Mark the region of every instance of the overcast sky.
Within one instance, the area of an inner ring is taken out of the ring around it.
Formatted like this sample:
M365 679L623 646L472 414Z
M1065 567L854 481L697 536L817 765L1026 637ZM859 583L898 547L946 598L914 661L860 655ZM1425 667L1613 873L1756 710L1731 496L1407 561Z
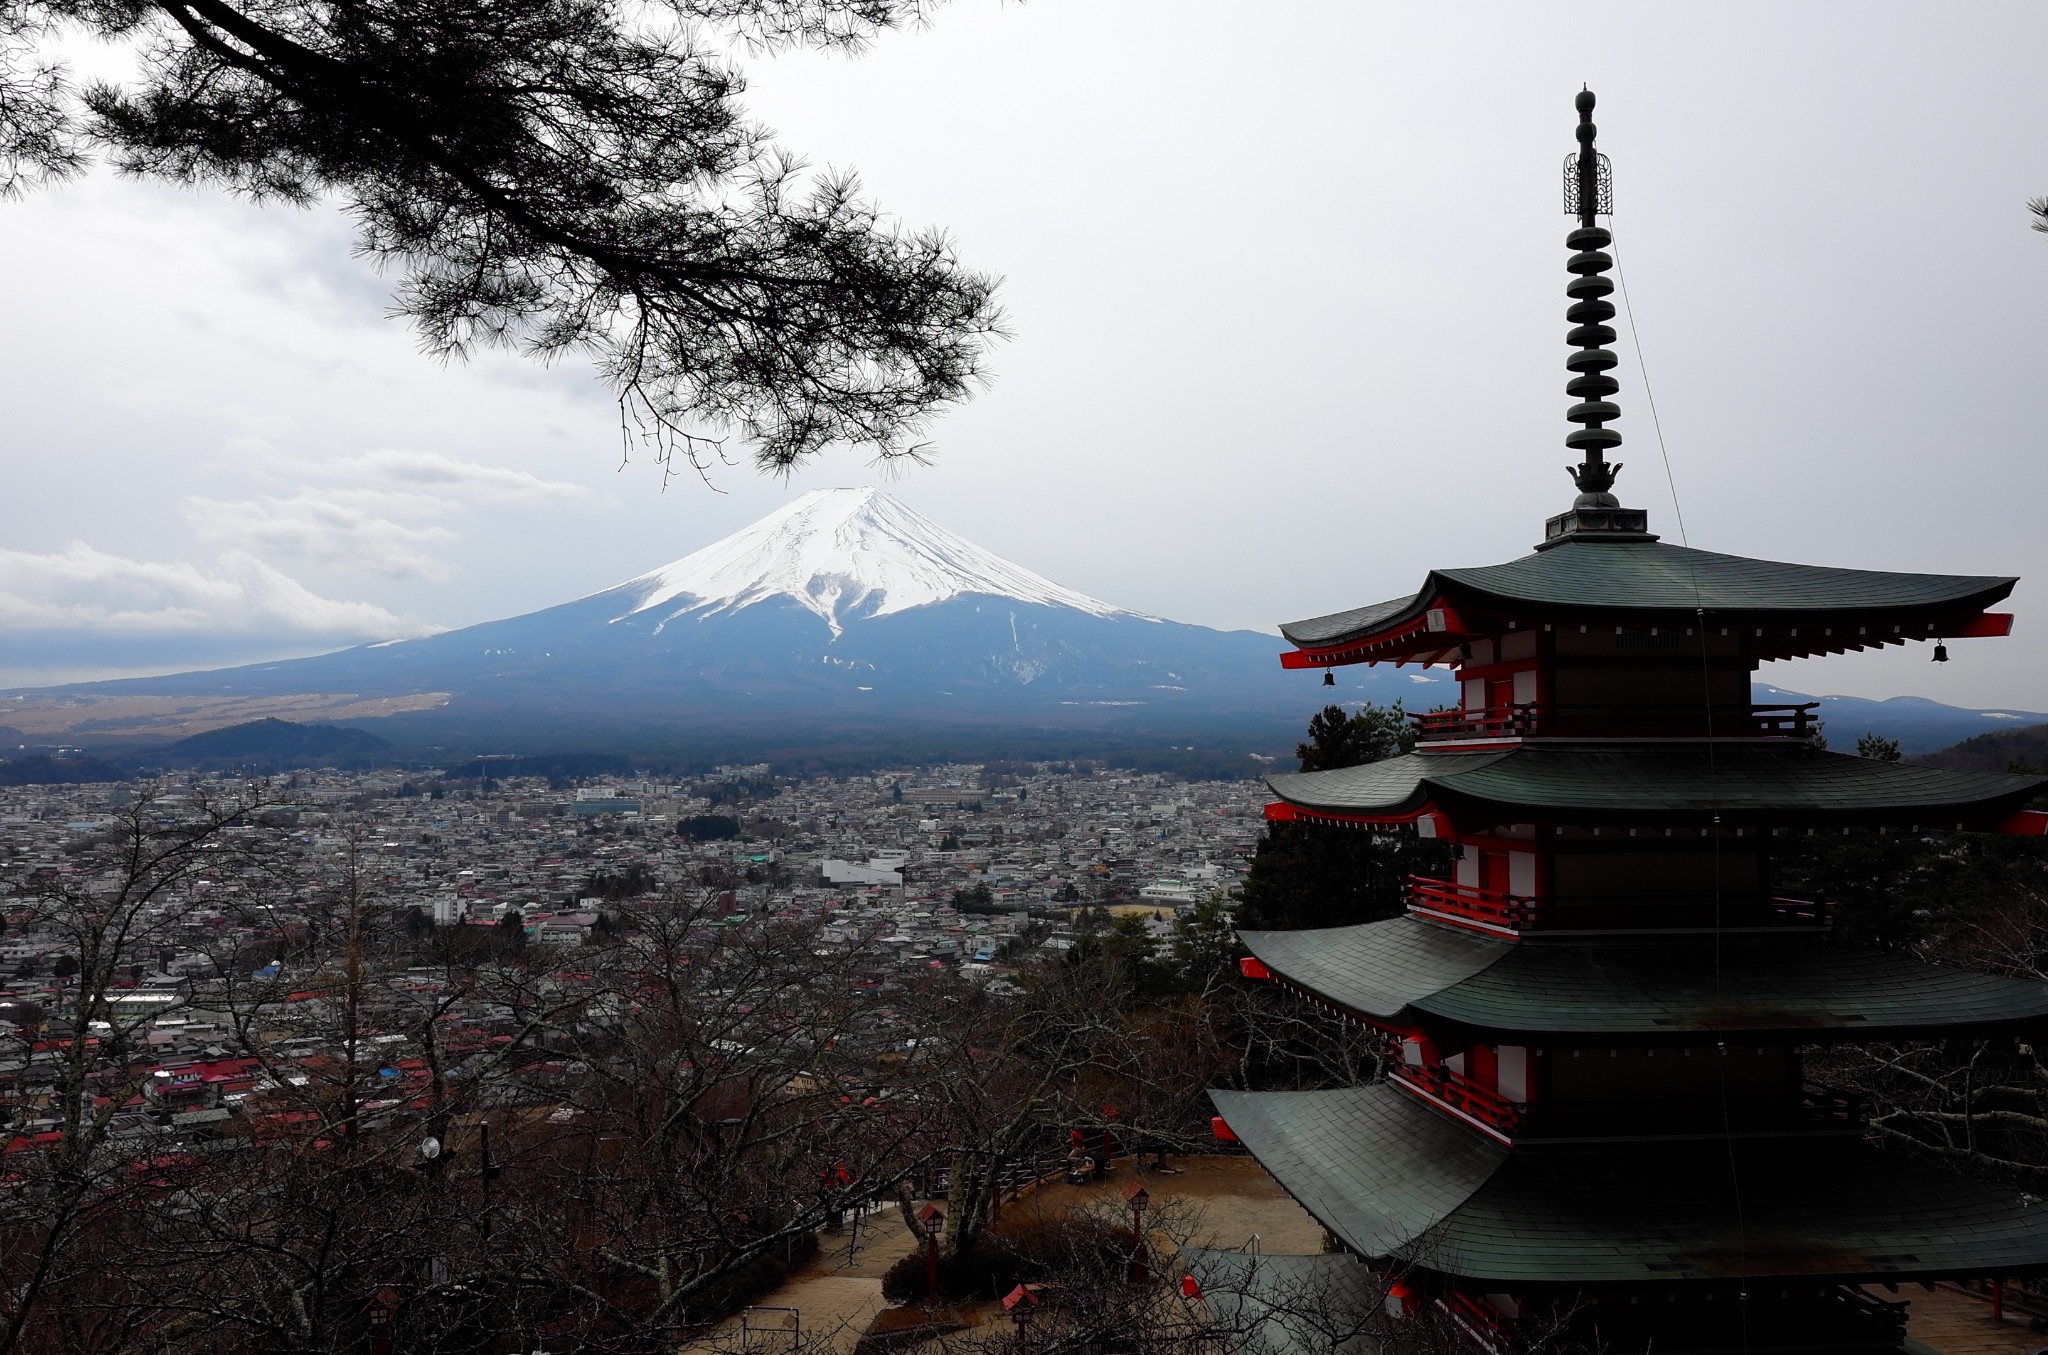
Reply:
M750 108L814 165L857 168L874 198L910 226L944 225L970 264L1001 274L1016 337L996 354L996 385L936 426L937 463L880 482L937 521L1062 583L1125 606L1213 627L1256 628L1410 592L1427 570L1520 556L1566 504L1562 172L1582 81L1599 93L1600 145L1614 160L1616 234L1691 544L1728 552L1859 567L2024 576L2012 640L1961 642L1941 668L1919 647L1764 672L1799 689L2048 710L2047 236L2030 232L2025 200L2048 191L2040 83L2048 10L2042 4L1464 5L955 0L928 31L891 35L859 59L804 54L748 62ZM7 270L0 548L0 685L242 661L526 612L599 589L706 545L810 487L878 482L862 456L835 454L782 483L740 468L666 488L644 458L622 465L615 406L581 365L544 370L505 355L448 368L423 358L335 212L268 209L103 175L0 207ZM1623 499L1681 538L1638 370L1622 369Z

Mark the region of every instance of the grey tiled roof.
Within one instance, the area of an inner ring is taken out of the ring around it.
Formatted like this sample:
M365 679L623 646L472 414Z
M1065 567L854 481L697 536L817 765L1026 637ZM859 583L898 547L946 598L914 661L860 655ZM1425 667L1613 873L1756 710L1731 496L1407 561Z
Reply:
M1416 594L1312 619L1281 624L1279 628L1285 638L1298 645L1311 647L1329 644L1372 629L1384 622L1400 616L1418 604L1421 594Z
M1290 1194L1348 1244L1367 1256L1410 1262L1456 1276L1510 1284L1593 1284L1802 1277L1843 1281L2036 1272L2048 1267L2048 1202L1849 1140L1738 1140L1510 1151L1466 1131L1383 1083L1334 1092L1211 1094L1223 1118Z
M1380 1085L1332 1091L1259 1093L1212 1090L1209 1096L1227 1125L1289 1193L1330 1230L1367 1257L1398 1256L1468 1200L1507 1159L1508 1150L1424 1108L1392 1087Z
M1386 1019L1397 1018L1411 1005L1453 988L1486 970L1516 948L1515 944L1405 917L1354 926L1286 931L1240 931L1239 938L1255 957L1294 983L1356 1013Z
M1508 811L1583 810L1615 814L1780 812L1813 815L1879 812L1986 812L2019 804L2048 784L2048 777L1960 771L1876 760L1796 746L1663 748L1535 747L1471 754L1419 752L1347 769L1270 775L1266 782L1279 797L1301 808L1363 814L1409 812L1425 801L1486 803Z
M1688 612L1703 605L1710 613L1809 612L1904 609L1964 605L1986 606L2010 593L2017 580L2013 577L1940 575L1849 569L1752 559L1661 543L1608 543L1576 542L1494 566L1437 570L1436 577L1497 598L1572 606Z
M1666 613L1685 625L1702 609L1725 622L1738 617L1754 620L1849 612L1892 614L1927 611L1951 613L1980 610L2008 596L2017 579L2001 576L1958 576L1847 569L1752 559L1662 543L1573 541L1499 565L1433 570L1422 589L1408 597L1280 626L1284 636L1300 646L1326 646L1345 641L1407 614L1433 595L1519 607L1594 609L1604 613Z
M1248 949L1277 973L1334 1003L1369 1016L1395 1021L1411 1010L1484 1030L1540 1037L1600 1034L1668 1035L1722 1032L1797 1037L1801 1032L1848 1029L1864 1039L1907 1032L1986 1030L2037 1022L2048 1016L2048 985L1943 967L1817 936L1646 939L1505 943L1407 916L1354 927L1240 934Z

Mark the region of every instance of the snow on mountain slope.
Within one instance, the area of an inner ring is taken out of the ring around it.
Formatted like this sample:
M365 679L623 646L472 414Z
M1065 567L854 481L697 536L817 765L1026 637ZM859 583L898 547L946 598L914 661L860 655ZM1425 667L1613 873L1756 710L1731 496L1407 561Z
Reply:
M879 617L974 593L1075 610L1095 616L1155 620L1066 588L966 541L873 487L814 490L746 528L692 554L606 591L632 600L626 616L675 605L661 621L736 611L771 598L788 597L823 619L836 637L850 617Z

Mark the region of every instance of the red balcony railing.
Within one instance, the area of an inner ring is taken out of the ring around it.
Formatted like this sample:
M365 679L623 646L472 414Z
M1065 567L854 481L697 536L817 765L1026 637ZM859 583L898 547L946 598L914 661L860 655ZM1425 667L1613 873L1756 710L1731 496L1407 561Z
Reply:
M1410 911L1502 934L1518 934L1533 930L1603 932L1686 930L1826 929L1831 923L1832 906L1822 901L1751 894L1634 895L1618 897L1569 896L1538 898L1495 891L1419 875L1407 876L1407 905Z
M1523 1108L1492 1090L1440 1064L1420 1066L1397 1061L1390 1069L1389 1076L1454 1110L1492 1127L1505 1135L1512 1135L1521 1123Z
M1412 911L1436 914L1478 924L1491 930L1518 932L1534 924L1536 909L1536 899L1463 885L1448 881L1411 874L1407 879L1408 888L1407 903Z
M1708 706L1696 704L1666 705L1566 705L1523 703L1472 709L1455 709L1410 713L1418 740L1425 742L1453 739L1544 737L1809 737L1816 727L1818 703Z
M1438 1301L1455 1322L1459 1324L1473 1341L1484 1350L1498 1355L1524 1343L1517 1341L1517 1324L1484 1300L1454 1289Z

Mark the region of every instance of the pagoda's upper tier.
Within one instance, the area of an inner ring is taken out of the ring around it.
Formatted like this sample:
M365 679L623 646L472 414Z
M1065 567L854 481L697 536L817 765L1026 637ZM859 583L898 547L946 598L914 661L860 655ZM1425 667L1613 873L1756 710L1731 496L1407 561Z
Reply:
M2048 1269L2048 1201L1855 1142L1722 1139L1631 1147L1509 1149L1440 1115L1391 1084L1330 1091L1209 1093L1226 1124L1295 1199L1352 1249L1368 1257L1402 1260L1442 1273L1510 1284L1629 1284L1800 1277L1851 1282L1964 1275L2039 1273Z
M1248 950L1284 981L1370 1020L1404 1025L1424 1017L1540 1042L1623 1037L1684 1045L1734 1034L1802 1042L1849 1030L1860 1040L2006 1031L2048 1021L2048 985L1938 966L1823 937L1712 937L1519 945L1407 916L1346 927L1239 934Z
M1914 574L1811 566L1729 556L1660 542L1572 540L1502 565L1433 570L1415 595L1281 626L1282 634L1301 649L1282 658L1292 668L1356 662L1441 660L1465 638L1566 623L1685 629L1699 627L1754 634L1758 659L1781 658L1925 638L2005 632L2003 625L1986 625L1985 609L2008 596L2018 580L2009 577Z
M2048 785L2048 776L1960 771L1870 759L1800 746L1658 747L1522 746L1505 751L1461 752L1420 751L1360 766L1315 772L1270 775L1266 783L1284 802L1310 813L1367 820L1409 817L1425 807L1509 823L1586 819L1607 823L1698 823L1705 815L1729 822L1828 824L1918 823L1931 827L1994 827Z

